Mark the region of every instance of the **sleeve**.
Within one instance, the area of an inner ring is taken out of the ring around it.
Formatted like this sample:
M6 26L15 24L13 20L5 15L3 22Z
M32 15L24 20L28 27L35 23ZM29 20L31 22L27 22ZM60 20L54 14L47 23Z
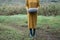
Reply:
M39 0L36 2L38 2L37 5L37 7L41 6L39 4Z
M28 7L28 0L26 0L25 2L26 4L27 9Z

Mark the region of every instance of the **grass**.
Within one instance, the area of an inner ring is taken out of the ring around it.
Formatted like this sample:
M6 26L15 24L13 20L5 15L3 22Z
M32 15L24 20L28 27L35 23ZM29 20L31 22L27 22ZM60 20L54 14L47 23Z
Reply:
M17 23L15 24L19 23L23 24L21 23L25 24L23 23L25 22L27 18L26 19L26 15L15 15L11 16L0 16L0 23Z
M22 30L18 30L12 27L11 25L18 25L16 26L26 25L27 23L27 15L23 15L19 14L19 15L6 16L0 16L0 40L22 40L23 36L21 36L25 33L22 33ZM60 16L38 16L37 24L37 28L41 28L46 29L48 26L53 29L50 31L59 30L60 28ZM25 40L31 40L27 37L25 37ZM26 36L26 35L25 34L25 36Z
M47 24L52 26L56 25L55 26L59 27L60 25L60 17L59 19L60 16L54 16L56 17L52 16L38 16L38 24L36 25L40 24L38 25L43 24Z
M7 25L0 24L0 40L20 40L22 35L21 32L20 30L20 32L16 30L15 29L10 27L11 26L5 26Z

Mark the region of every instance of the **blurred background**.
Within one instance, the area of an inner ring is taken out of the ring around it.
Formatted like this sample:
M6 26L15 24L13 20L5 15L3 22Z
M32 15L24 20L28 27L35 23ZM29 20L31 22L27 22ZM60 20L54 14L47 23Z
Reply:
M31 37L30 39L28 27L28 22L27 17L28 19L26 10L25 5L25 0L0 0L0 40L33 40ZM40 3L40 7L38 13L37 23L36 30L36 37L33 39L40 40L60 40L60 0L41 0L39 1Z
M26 14L25 4L25 0L0 0L0 15L8 15L21 14ZM60 15L59 12L60 14L60 0L40 0L40 6L39 13L37 14L44 15Z

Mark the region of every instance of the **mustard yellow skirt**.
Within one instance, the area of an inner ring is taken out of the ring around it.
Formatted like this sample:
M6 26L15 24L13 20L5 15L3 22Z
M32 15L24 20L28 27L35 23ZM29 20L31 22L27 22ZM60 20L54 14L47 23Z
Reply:
M37 13L32 13L34 14L30 13L27 13L28 17L28 26L29 30L31 28L36 28L37 20Z

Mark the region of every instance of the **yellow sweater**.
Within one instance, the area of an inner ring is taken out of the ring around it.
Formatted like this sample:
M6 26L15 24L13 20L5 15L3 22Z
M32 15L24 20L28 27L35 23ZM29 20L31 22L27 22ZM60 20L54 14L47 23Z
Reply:
M39 6L39 0L26 0L26 7L29 8L38 8Z

